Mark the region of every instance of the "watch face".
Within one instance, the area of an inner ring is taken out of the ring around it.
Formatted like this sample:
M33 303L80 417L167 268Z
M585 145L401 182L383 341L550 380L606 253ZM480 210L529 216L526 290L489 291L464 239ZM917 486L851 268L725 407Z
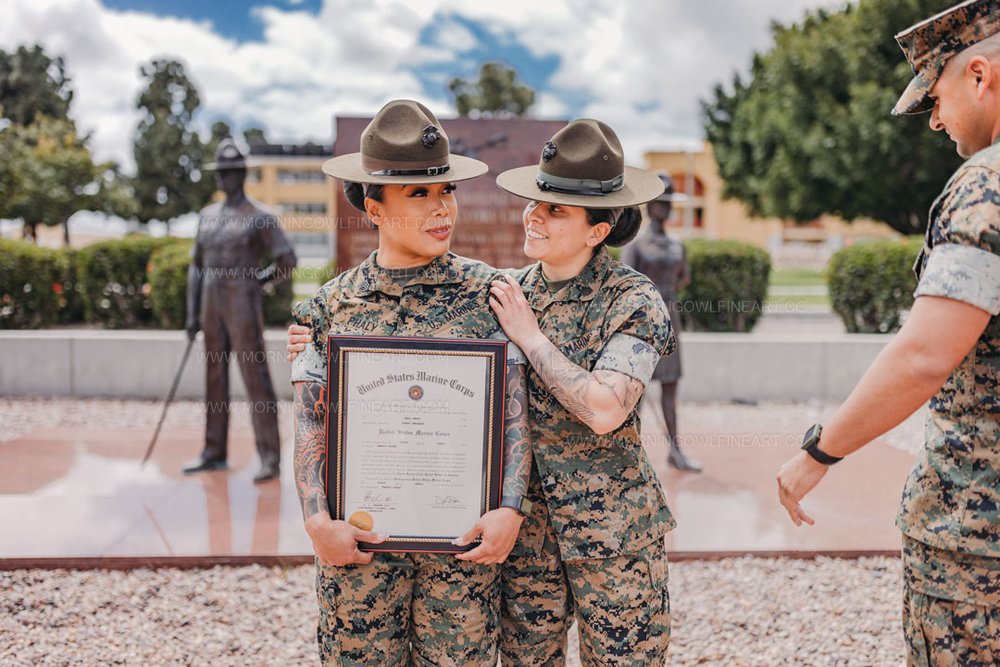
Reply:
M806 449L818 443L821 431L821 427L818 423L810 427L806 433L803 440L802 448Z

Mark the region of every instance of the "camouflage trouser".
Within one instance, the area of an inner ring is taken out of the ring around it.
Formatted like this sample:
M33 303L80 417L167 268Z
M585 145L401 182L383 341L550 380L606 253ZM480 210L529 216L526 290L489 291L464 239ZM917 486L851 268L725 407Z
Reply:
M554 667L565 663L566 632L574 609L580 636L580 657L583 665L661 665L665 663L670 636L670 616L667 586L667 562L662 539L633 553L610 558L561 562L553 528L543 502L536 502L531 515L523 524L517 545L502 570L503 595L501 645L503 665Z
M501 570L502 594L500 648L504 667L554 667L564 665L566 660L566 641L572 607L571 597L555 534L539 489L534 479L528 494L534 505L532 511L522 524L517 543Z
M974 556L931 548L904 535L903 562L904 582L903 625L908 651L907 665L914 667L986 667L1000 664L1000 605L997 594L1000 590L1000 560Z
M317 586L319 609L318 642L322 665L391 665L496 667L499 624L499 566L488 566L460 561L450 554L381 554L375 554L370 564L336 567L317 564Z

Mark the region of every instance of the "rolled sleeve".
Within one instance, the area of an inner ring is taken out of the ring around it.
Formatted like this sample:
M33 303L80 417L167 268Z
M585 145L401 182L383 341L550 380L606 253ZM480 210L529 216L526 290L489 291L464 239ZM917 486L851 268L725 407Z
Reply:
M661 355L657 349L645 341L630 335L622 333L616 333L608 341L595 365L594 370L610 370L625 374L641 382L644 386L648 384L659 361Z
M326 336L330 329L330 318L328 309L325 304L325 298L319 294L301 302L293 308L292 313L297 324L311 328L313 342L292 361L291 382L316 382L326 385L327 379Z
M327 385L327 359L310 344L303 352L299 353L292 363L291 376L291 382L314 382Z
M526 357L522 350L508 338L502 330L499 330L489 337L490 339L504 341L507 343L506 348L506 365L526 365L527 361Z
M995 316L1000 314L1000 256L975 246L950 243L935 246L927 261L914 296L934 296L948 298L970 304Z

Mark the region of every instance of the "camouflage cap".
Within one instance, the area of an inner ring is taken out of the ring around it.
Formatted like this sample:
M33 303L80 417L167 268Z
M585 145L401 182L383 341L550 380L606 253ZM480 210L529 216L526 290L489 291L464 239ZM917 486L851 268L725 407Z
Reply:
M925 113L933 108L933 102L928 95L940 76L949 58L984 39L1000 32L1000 4L995 0L967 0L913 26L895 36L914 72L914 77L892 110L893 115Z

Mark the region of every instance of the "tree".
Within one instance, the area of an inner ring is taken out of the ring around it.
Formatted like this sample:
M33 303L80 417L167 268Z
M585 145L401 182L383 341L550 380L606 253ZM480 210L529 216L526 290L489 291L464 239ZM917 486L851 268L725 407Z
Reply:
M263 129L256 127L244 129L243 134L244 141L250 146L269 144L267 140Z
M454 97L456 108L460 116L479 116L499 118L506 118L526 115L536 99L534 90L521 82L515 70L499 62L488 62L481 66L478 80L471 82L457 77L452 79L448 87Z
M72 96L62 57L50 58L38 44L30 48L22 46L10 54L0 49L0 105L3 109L3 116L13 123L24 125L30 125L39 114L58 119L66 119Z
M65 245L69 245L68 218L78 211L91 210L127 217L133 213L133 200L113 161L96 165L87 146L87 137L79 136L73 121L36 115L31 125L12 124L0 132L0 218L23 219L25 236L37 241L37 225L63 225Z
M866 0L838 12L813 11L798 25L771 27L775 43L768 52L754 55L749 83L736 76L729 91L718 85L711 101L702 103L704 125L725 185L724 195L742 200L752 214L806 222L828 213L850 220L866 217L885 222L900 233L915 234L926 228L929 205L960 162L948 137L928 130L927 116L893 117L889 112L913 75L893 37L900 30L952 5L952 0Z
M137 98L137 108L144 113L136 131L134 142L136 173L133 182L139 220L144 223L154 219L166 222L183 214L200 209L210 198L215 188L213 179L200 169L214 151L212 145L205 146L193 126L193 118L200 104L199 92L186 74L182 64L172 60L155 60L139 69L147 85Z

